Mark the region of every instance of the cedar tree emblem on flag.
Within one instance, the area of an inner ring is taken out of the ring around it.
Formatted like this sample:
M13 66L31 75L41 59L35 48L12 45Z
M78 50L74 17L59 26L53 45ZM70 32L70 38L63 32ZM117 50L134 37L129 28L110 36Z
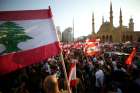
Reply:
M1 51L3 53L7 53L14 52L20 50L17 46L17 44L23 41L25 41L29 39L31 39L31 37L27 36L24 31L24 28L17 25L16 23L12 22L6 22L0 25L0 44L4 44L2 45L6 47L5 50Z

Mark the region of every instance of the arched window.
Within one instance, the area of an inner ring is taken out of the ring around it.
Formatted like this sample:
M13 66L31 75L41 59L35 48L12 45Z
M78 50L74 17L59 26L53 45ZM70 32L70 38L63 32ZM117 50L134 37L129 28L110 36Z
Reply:
M105 40L105 36L103 34L102 39L103 43Z
M137 41L140 42L140 36Z
M110 42L114 41L112 39L112 35L110 35L109 39L109 43Z
M133 38L131 34L130 37L130 41L133 41Z
M106 38L106 42L110 41L107 39L109 39L107 34Z
M125 35L124 34L122 40L124 43L126 39Z
M129 36L127 34L126 38L126 41L129 41Z

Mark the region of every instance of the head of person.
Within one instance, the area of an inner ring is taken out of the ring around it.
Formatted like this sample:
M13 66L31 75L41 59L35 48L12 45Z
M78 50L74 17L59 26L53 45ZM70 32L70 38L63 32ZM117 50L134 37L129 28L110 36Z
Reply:
M56 75L50 75L48 76L44 79L43 86L45 93L61 93L59 91L57 78Z

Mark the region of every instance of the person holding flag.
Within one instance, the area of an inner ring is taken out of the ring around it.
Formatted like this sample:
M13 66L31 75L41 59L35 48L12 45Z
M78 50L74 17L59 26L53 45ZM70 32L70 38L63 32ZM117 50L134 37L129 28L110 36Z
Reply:
M57 37L54 24L52 18L52 14L50 6L49 9L29 10L6 11L0 11L0 57L0 75L2 75L13 72L19 69L24 68L33 64L36 64L46 60L47 59L54 56L59 55L62 57L62 52L59 43L60 43ZM66 69L64 64L64 60L61 61L63 61L62 64L64 69L66 81L68 81L67 78L67 74ZM71 93L68 82L67 83L69 93Z

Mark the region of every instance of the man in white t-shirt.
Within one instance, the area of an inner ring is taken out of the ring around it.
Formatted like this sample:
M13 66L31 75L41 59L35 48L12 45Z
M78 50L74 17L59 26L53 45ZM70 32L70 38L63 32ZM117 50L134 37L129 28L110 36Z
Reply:
M51 69L49 64L47 63L49 62L46 62L43 67L46 73L47 72L50 76L51 73Z
M103 87L104 81L104 74L103 70L102 70L98 68L97 69L97 70L95 74L95 80L96 78L95 84L95 88L96 86L97 93L99 93Z

